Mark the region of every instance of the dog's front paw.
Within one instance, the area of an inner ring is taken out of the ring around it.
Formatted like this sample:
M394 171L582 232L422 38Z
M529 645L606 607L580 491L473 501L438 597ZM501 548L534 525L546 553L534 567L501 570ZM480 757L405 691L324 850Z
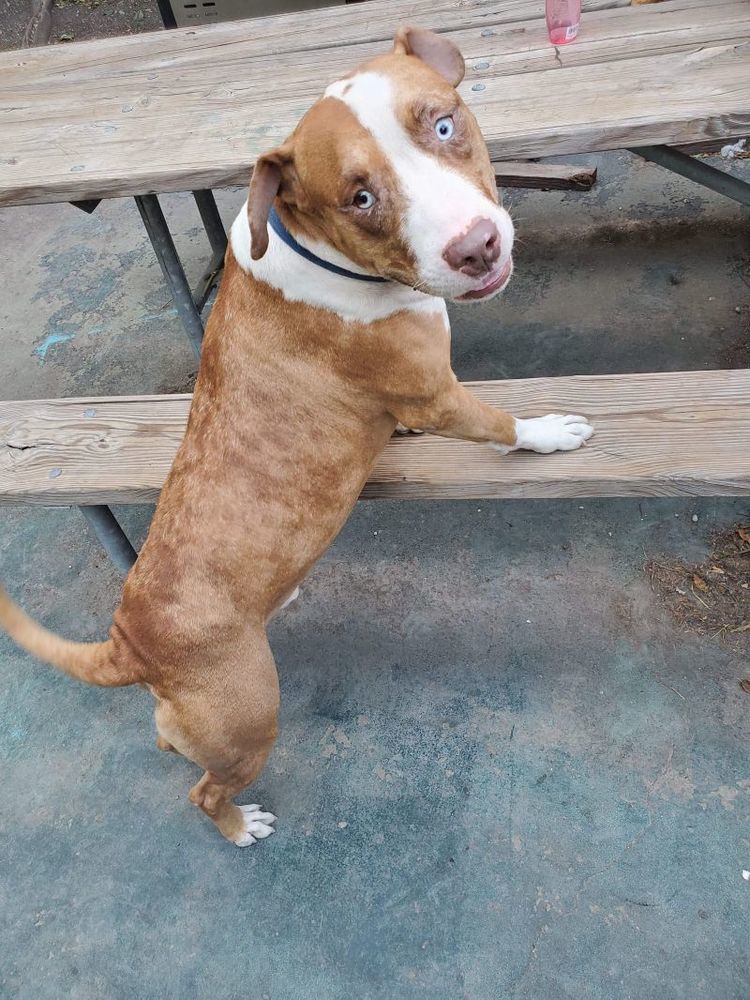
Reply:
M266 838L275 832L273 825L277 817L271 813L261 811L261 807L257 803L238 806L243 814L244 830L233 841L239 847L245 847L255 844L257 840Z
M516 419L517 449L531 450L540 453L548 454L557 451L569 451L577 449L589 439L594 432L593 428L584 416L549 414L543 417L524 419Z

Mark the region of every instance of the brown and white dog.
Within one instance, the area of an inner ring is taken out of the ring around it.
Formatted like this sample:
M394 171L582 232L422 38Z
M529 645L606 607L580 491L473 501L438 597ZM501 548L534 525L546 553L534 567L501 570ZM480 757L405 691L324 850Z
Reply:
M79 679L101 685L145 684L156 698L157 745L179 752L206 770L189 795L231 842L244 847L272 833L274 816L255 805L237 806L231 799L259 776L276 738L280 687L265 628L269 617L297 595L298 584L340 531L375 461L398 423L495 446L502 454L520 448L544 452L577 449L593 432L584 417L555 415L523 420L481 402L459 384L449 364L450 334L444 302L486 299L504 289L512 273L513 225L497 201L493 171L478 125L454 89L464 76L464 60L450 41L424 30L402 28L392 50L330 86L282 146L258 159L247 202L232 228L223 281L207 327L204 350L187 431L159 501L147 540L129 577L107 641L89 644L64 641L33 622L0 590L0 623L26 649Z

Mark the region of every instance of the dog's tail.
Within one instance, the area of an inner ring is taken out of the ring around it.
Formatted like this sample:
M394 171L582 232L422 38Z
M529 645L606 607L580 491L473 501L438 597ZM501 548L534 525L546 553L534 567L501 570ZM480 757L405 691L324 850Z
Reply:
M68 641L44 628L31 619L10 597L0 585L0 624L16 642L31 654L65 672L76 679L100 686L124 686L138 682L139 677L124 671L122 665L117 663L114 654L114 644L112 640L91 643Z

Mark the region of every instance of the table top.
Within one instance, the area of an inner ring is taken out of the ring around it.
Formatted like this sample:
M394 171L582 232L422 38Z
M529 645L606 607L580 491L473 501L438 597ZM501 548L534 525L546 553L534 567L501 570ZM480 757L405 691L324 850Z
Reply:
M372 0L360 4L208 26L0 53L0 205L29 204L245 184L256 156L280 142L327 84L368 56L387 50L397 27L408 22L448 33L466 56L467 74L460 92L479 119L493 159L520 159L660 143L683 144L750 133L750 4L745 0L667 0L653 5L627 6L625 0L586 0L579 40L559 49L548 44L541 0Z

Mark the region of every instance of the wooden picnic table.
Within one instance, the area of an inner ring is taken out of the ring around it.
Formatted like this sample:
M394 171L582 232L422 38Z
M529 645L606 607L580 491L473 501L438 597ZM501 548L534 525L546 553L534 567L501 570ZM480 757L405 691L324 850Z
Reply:
M659 144L678 145L750 132L750 5L744 0L665 0L659 4L630 7L621 0L586 0L579 40L561 49L548 44L541 0L372 0L356 5L0 54L0 206L197 189L246 183L254 158L283 139L327 84L365 58L386 50L399 24L413 23L447 33L466 55L467 75L459 90L477 116L494 159L517 159Z
M632 8L626 0L585 0L580 38L560 49L549 44L540 0L372 0L358 5L0 54L0 207L70 200L89 211L103 198L134 195L185 329L198 353L203 330L200 312L208 284L197 294L190 289L158 201L161 192L193 190L214 254L207 279L220 267L226 239L210 188L246 183L256 156L280 142L330 81L388 47L399 25L414 24L449 34L466 56L467 75L459 90L480 121L500 181L546 187L588 188L594 173L527 161L554 155L626 148L749 206L750 185L685 153L750 133L750 4L745 0L672 0ZM393 440L374 469L364 495L374 497L498 497L745 494L750 486L750 371L555 378L474 384L473 391L526 416L540 405L589 414L598 427L589 447L571 455L499 457L473 445L429 437ZM125 571L137 555L106 504L155 499L183 432L190 397L0 403L0 500L79 505L119 568Z

